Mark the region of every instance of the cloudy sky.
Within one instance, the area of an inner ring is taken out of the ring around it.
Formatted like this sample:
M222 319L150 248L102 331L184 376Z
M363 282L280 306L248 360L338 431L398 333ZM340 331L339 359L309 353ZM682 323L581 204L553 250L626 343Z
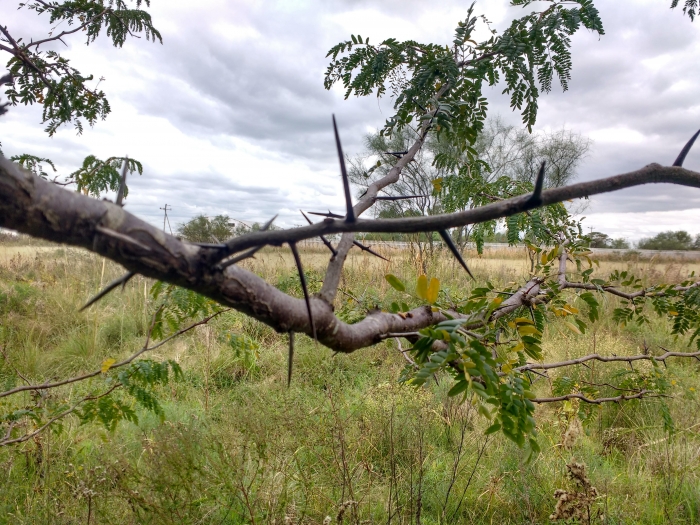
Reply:
M126 154L144 163L144 175L131 179L127 210L162 226L162 206L169 203L172 226L199 214L224 214L247 221L264 221L279 212L281 225L301 224L298 208L343 210L343 201L330 119L335 112L347 154L361 153L363 135L382 126L391 113L391 100L372 97L344 99L341 90L325 91L323 84L327 49L356 33L375 42L391 37L449 44L458 21L464 18L469 1L442 0L438 5L422 0L265 0L153 0L151 14L164 39L162 45L131 38L122 49L113 49L105 37L86 48L80 37L69 39L65 54L80 71L100 77L114 112L80 137L68 127L49 139L42 130L39 107L17 107L0 120L0 139L7 155L25 152L52 158L61 173L70 173L90 152L102 158ZM670 164L700 123L697 88L700 84L700 21L693 23L679 11L669 10L670 0L596 0L607 32L603 37L581 31L573 40L573 78L567 93L557 89L541 98L537 130L569 128L593 139L593 149L580 169L579 180L588 180L633 170L652 162ZM656 184L593 198L585 212L587 227L633 240L669 229L683 229L700 234L700 190ZM16 10L17 1L3 0L0 6L2 22L15 37L40 39L49 29L48 22L25 10ZM476 11L487 15L496 29L503 29L523 11L502 0L477 2ZM497 88L488 92L491 113L519 126L520 116L509 111L507 98ZM686 167L700 170L700 146L687 158Z

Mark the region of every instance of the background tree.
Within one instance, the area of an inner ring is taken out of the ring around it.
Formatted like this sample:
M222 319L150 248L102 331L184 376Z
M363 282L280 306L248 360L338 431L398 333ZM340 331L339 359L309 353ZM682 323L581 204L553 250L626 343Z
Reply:
M686 231L678 230L680 231L670 231L662 232L651 238L645 238L639 241L637 248L651 250L691 250L700 249L700 234L693 240L692 236Z
M629 243L623 238L613 239L608 235L600 232L591 232L585 236L588 240L590 247L595 248L625 249L629 249Z
M590 149L590 140L566 129L550 132L529 132L511 125L505 125L500 116L487 120L473 147L478 156L470 162L469 155L459 155L458 148L448 147L436 155L436 163L448 167L450 171L444 182L443 195L445 211L459 211L472 208L529 191L543 162L547 166L544 187L550 188L566 185L575 179L577 168ZM541 226L543 220L562 218L564 211L560 205L533 213L513 217L506 223L508 240L512 244L526 238L536 244L551 242L551 236ZM455 230L456 242L465 243L472 237L480 251L486 237L495 233L500 221L492 221L475 225L473 233L467 228Z
M230 219L227 215L219 215L212 218L200 214L185 223L180 224L177 228L177 234L184 239L191 242L208 243L218 243L233 236L236 231L236 223Z

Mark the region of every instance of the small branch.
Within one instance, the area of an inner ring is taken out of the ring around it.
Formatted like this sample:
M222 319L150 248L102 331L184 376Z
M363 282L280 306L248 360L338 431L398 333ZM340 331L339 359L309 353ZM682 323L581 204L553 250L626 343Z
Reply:
M235 252L262 244L279 245L291 241L299 241L325 234L356 232L377 233L410 233L429 232L464 226L512 216L538 207L533 202L530 195L523 195L468 210L448 214L390 219L358 220L353 223L335 220L326 221L305 227L261 233L254 233L239 237L228 242L230 252ZM634 172L602 179L549 189L541 193L541 206L651 183L668 183L700 188L700 173L694 172L677 167L663 167L657 164L651 164ZM362 202L370 195L373 199L376 193L368 192Z
M420 198L430 198L426 195L407 195L405 196L378 196L373 199L379 201L394 201L411 199Z
M578 399L587 403L594 404L599 404L611 402L619 403L619 402L636 399L641 399L647 397L669 397L660 394L656 394L648 390L643 390L633 395L621 395L616 397L612 397L592 399L588 398L582 394L574 393L556 397L544 398L537 398L530 400L534 403L539 403L537 404L558 402L573 399Z
M19 377L29 385L31 384L31 383L27 377L21 373L19 369L18 369L11 363L9 358L5 351L5 347L4 346L0 346L0 352L2 355L7 364L12 368Z
M231 308L219 311L173 334L157 344L149 347L148 344L153 325L149 331L149 336L143 348L126 359L111 366L110 370L118 368L129 364L144 353L152 351L162 346L171 340L199 326L207 323L216 317L231 310ZM103 373L101 369L96 371L57 382L32 385L20 386L4 392L0 392L0 398L6 397L21 392L31 390L44 390L51 389L85 380L99 375Z
M661 355L656 357L650 355L620 356L602 356L598 354L592 354L578 358L560 362L552 363L531 363L514 369L517 371L540 370L546 370L582 364L592 360L604 362L623 362L630 363L634 361L644 360L653 361L664 361L671 357L696 358L700 357L700 351L687 353L668 351Z
M99 399L108 395L123 385L121 383L117 383L108 390L96 396L87 396L76 403L70 408L48 420L46 423L34 431L18 438L8 440L12 427L11 425L10 431L4 440L0 441L0 447L25 442L37 435L57 421L76 411L82 404L88 401Z
M65 36L72 34L81 30L91 24L95 21L103 16L111 9L105 8L102 12L89 19L79 26L72 30L68 31L62 31L59 35L50 37L42 40L33 41L26 45L26 49L33 46L37 48L42 44L57 40L61 40Z
M418 369L419 367L415 361L408 355L409 350L405 350L403 349L399 338L397 337L396 336L395 340L398 347L399 351L405 360L415 368Z

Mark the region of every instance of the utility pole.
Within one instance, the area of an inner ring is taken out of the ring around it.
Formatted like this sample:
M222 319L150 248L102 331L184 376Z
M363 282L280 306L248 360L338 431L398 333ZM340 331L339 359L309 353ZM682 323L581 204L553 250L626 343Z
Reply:
M170 230L171 236L172 234L172 229L170 225L169 219L167 214L168 210L172 211L172 207L169 208L169 206L167 203L162 207L158 209L165 211L164 212L164 217L163 232L165 232L165 228L166 222L167 220L168 227Z

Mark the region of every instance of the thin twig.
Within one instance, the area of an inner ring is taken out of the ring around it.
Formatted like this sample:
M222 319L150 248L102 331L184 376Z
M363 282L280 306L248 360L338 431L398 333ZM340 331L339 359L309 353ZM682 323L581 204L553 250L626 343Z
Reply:
M109 371L129 364L144 353L152 351L162 346L171 340L199 326L207 323L211 320L220 315L232 309L228 308L217 312L176 332L155 345L149 347L150 337L153 327L153 322L148 333L145 345L137 352L133 354L128 358L109 367ZM81 381L97 376L103 373L101 369L96 371L53 383L47 383L23 386L16 387L10 390L4 392L0 392L0 398L6 397L21 392L31 390L46 390ZM153 320L155 323L155 313Z
M108 395L118 388L122 386L122 383L117 383L108 390L99 395L93 396L88 396L83 398L68 409L50 419L43 425L34 431L18 438L12 439L5 439L0 442L0 447L25 442L37 435L57 421L74 412L85 402L99 399Z
M612 397L592 399L588 398L582 394L576 393L569 394L556 397L544 398L537 398L530 400L534 403L542 404L543 403L547 403L558 402L573 399L578 399L590 404L599 404L611 402L620 403L618 402L649 397L670 397L661 394L657 394L649 390L643 390L633 395L621 395L616 397Z

